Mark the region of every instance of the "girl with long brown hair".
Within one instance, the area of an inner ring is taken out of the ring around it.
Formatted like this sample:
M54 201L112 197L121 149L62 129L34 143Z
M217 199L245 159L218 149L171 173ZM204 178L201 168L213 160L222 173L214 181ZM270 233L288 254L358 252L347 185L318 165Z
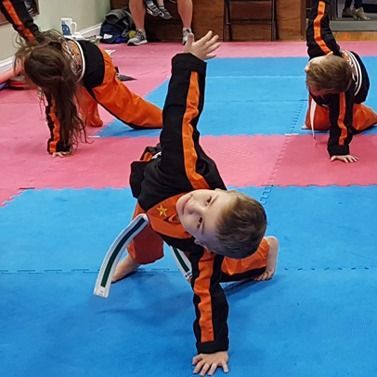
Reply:
M20 41L21 45L16 54L15 65L19 64L23 65L25 77L41 90L46 102L46 116L50 134L47 151L54 156L63 156L71 153L79 141L87 141L85 129L88 126L99 127L103 124L98 113L98 103L118 119L135 129L144 128L162 128L162 113L160 109L130 91L117 77L116 70L110 58L105 52L89 41L66 39L59 33L55 31L39 32L38 43L31 43Z

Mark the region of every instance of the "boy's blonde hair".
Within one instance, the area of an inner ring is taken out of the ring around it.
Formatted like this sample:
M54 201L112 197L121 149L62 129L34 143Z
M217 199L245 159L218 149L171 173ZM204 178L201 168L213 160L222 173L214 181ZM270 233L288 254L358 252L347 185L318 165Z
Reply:
M350 87L352 80L352 70L350 65L344 58L334 55L329 55L319 63L309 63L309 67L306 73L306 81L309 88L312 87L334 94L346 91Z
M237 191L232 190L227 193L234 196L234 199L230 205L223 210L222 214L217 223L217 232L216 236L220 250L218 252L229 257L239 259L253 254L257 249L265 233L267 222L266 214L262 205L257 201Z

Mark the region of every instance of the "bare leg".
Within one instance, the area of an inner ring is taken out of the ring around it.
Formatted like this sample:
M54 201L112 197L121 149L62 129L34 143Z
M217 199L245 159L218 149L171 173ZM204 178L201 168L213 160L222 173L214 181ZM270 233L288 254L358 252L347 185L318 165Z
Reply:
M122 260L117 264L115 272L112 278L112 282L115 282L121 279L122 279L136 270L139 265L130 255L126 255L128 256Z
M145 19L145 6L143 0L130 0L129 3L130 11L135 24L136 29L142 31L145 33L144 19Z
M191 29L192 17L193 11L193 7L192 0L177 0L177 6L178 12L182 21L183 30L184 29Z
M275 272L277 260L279 243L277 238L272 236L267 236L269 237L266 237L269 244L269 250L267 258L267 263L265 271L254 279L255 281L259 281L268 280L272 278Z

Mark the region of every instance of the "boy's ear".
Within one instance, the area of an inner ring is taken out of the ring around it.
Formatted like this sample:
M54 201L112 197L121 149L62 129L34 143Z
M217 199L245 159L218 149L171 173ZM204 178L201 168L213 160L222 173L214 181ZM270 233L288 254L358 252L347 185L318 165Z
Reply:
M331 51L327 53L326 56L333 55L333 51Z

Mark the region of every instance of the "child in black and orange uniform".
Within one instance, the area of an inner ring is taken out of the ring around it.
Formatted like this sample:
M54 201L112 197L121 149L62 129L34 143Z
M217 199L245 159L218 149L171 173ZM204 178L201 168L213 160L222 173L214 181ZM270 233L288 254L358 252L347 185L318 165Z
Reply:
M307 30L307 44L310 60L305 69L307 85L310 93L309 108L306 119L306 127L319 130L330 129L330 134L328 144L328 151L332 161L339 160L346 162L355 162L359 159L350 153L349 146L353 135L377 123L377 115L373 110L362 104L366 99L369 89L369 79L367 71L360 57L354 52L343 50L338 46L329 26L328 8L331 0L314 0Z
M128 256L117 265L113 281L119 280L129 274L140 264L151 263L163 256L163 241L185 252L192 265L191 285L194 292L194 302L196 314L194 325L198 355L194 357L195 373L212 375L218 366L228 372L228 329L227 324L228 304L220 282L251 278L258 280L270 279L274 275L278 245L275 237L263 237L266 229L266 214L260 203L236 191L227 191L213 160L208 157L200 146L197 126L204 103L204 95L206 64L203 60L213 57L218 45L218 37L211 32L195 43L191 34L184 49L185 53L176 55L172 62L172 75L163 111L163 126L158 147L146 149L141 161L132 163L131 188L138 201L135 214L146 213L150 223L131 243Z
M0 9L7 19L25 40L16 54L14 71L18 72L21 65L28 80L40 88L47 102L46 111L46 117L50 132L47 149L50 154L61 157L71 153L73 145L77 144L79 140L86 139L85 126L99 127L103 124L98 113L98 103L118 119L135 129L148 128L162 128L162 112L158 107L136 95L120 82L110 57L102 50L90 42L82 40L78 41L66 39L57 32L40 32L27 10L23 1L15 0L1 0Z
M23 66L25 75L35 86L39 87L47 101L46 114L50 135L48 142L48 152L54 156L63 156L72 152L72 147L81 140L86 139L85 126L101 127L103 123L98 114L98 104L104 108L121 121L136 129L145 128L162 128L162 113L159 108L130 91L117 77L117 73L109 55L92 43L84 40L77 41L65 38L57 32L50 31L38 33L38 44L25 44L16 52L16 63Z

